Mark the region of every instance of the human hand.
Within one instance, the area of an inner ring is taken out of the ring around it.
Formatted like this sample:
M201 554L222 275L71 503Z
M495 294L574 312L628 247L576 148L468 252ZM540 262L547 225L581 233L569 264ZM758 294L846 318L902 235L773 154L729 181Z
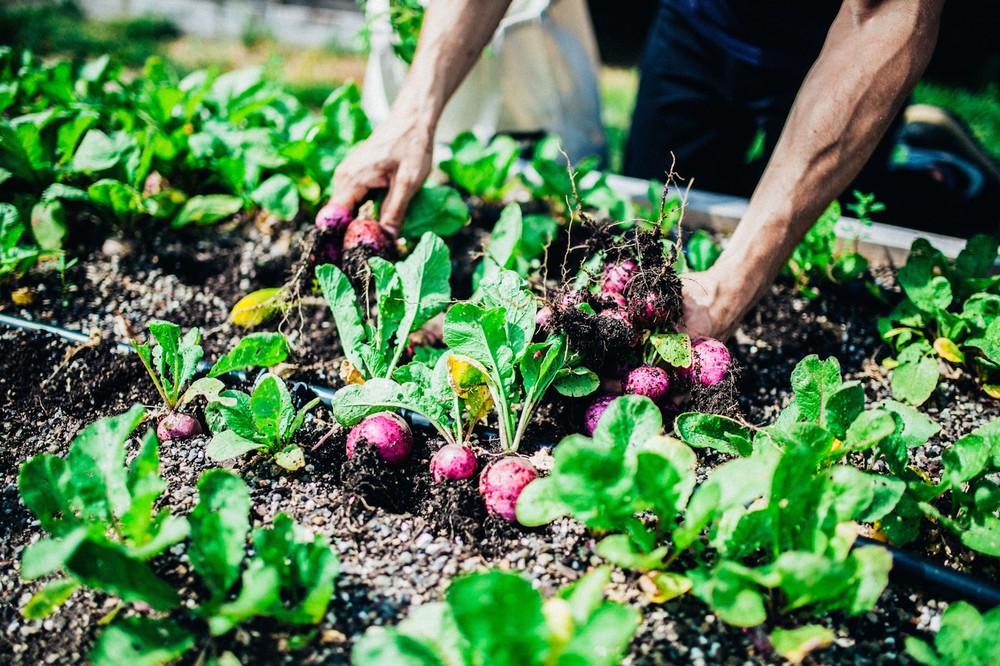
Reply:
M431 168L434 128L417 122L396 122L391 116L379 126L368 139L355 146L333 173L333 194L330 203L353 211L361 202L371 189L389 188L380 212L380 225L394 238L398 235L410 200L424 182Z
M731 295L724 291L720 278L710 269L706 271L681 274L684 315L678 329L694 337L712 337L723 341L732 335L738 323L739 310L735 310L728 305Z

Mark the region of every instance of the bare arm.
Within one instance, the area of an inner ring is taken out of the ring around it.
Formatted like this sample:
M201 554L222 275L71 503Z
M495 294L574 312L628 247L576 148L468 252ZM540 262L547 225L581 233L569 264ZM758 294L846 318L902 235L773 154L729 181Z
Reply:
M789 256L831 200L838 196L862 169L927 65L935 44L943 0L845 0L830 30L820 55L802 84L775 149L741 221L717 263L707 272L694 275L685 288L686 326L692 334L727 337L750 308L764 295Z
M409 200L426 179L431 166L433 139L438 121L446 103L464 79L493 35L511 0L431 0L427 7L418 44L410 70L388 116L366 141L356 146L335 171L333 203L349 208L354 208L371 189L387 186L389 190L381 211L381 224L395 235L399 230Z

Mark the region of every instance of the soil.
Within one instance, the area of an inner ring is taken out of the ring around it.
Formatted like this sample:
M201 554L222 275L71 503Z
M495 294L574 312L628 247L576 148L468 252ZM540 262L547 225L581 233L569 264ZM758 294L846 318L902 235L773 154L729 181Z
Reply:
M5 314L65 325L81 332L100 331L100 342L84 347L47 334L0 327L0 664L82 664L100 629L97 621L115 609L114 599L80 590L58 611L43 621L26 621L19 611L41 584L22 582L18 573L22 549L42 536L41 528L18 498L17 471L24 459L45 451L65 456L69 442L87 423L140 403L156 414L158 397L136 358L113 344L125 324L141 334L148 319L155 317L202 328L206 358L214 359L243 333L226 320L229 309L245 292L284 283L302 233L289 224L266 229L248 223L227 235L158 242L147 249L94 248L66 273L65 289L55 272L31 277L37 300L28 308L0 307ZM317 631L290 631L266 621L255 622L187 655L184 664L229 649L245 664L346 664L352 645L369 626L396 623L417 605L439 599L453 576L491 566L523 572L548 594L602 561L594 554L595 536L567 518L540 529L522 530L486 514L471 481L435 485L426 464L439 442L418 429L413 460L400 468L385 470L363 446L349 461L344 454L345 433L323 405L313 410L297 440L306 453L306 467L290 474L264 458L248 456L228 464L252 489L252 523L265 526L281 511L329 538L342 563L335 598ZM810 353L839 358L846 378L862 380L870 401L889 396L888 383L878 363L886 353L876 329L876 317L887 308L861 290L827 290L815 301L802 297L790 285L778 284L746 319L731 347L744 371L732 381L741 417L754 424L770 423L791 398L788 377L796 362ZM626 664L782 664L767 642L768 626L745 630L723 624L692 596L656 605L645 596L638 573L614 570L609 597L638 606L644 618L625 659ZM855 617L834 613L818 617L802 613L774 615L784 628L818 622L835 630L835 644L806 657L806 663L867 664L913 663L902 650L906 637L935 631L948 601L937 592L893 581L874 610ZM941 451L959 435L1000 416L1000 403L983 395L968 376L945 379L924 410L943 425L941 435L914 452L915 463L933 477L939 471ZM297 380L335 386L341 354L326 305L308 303L282 323L267 324L289 334ZM193 508L195 483L202 472L217 465L205 459L205 436L161 446L162 468L169 487L162 502L181 515ZM528 454L540 470L551 468L550 446L582 421L583 402L559 398L542 405L539 421L528 430ZM972 554L947 535L927 529L913 551L990 581L1000 580L991 558ZM187 599L199 596L198 584L176 547L153 562L159 573L176 584ZM482 466L496 453L485 430L476 445ZM718 454L699 452L700 475L722 460Z

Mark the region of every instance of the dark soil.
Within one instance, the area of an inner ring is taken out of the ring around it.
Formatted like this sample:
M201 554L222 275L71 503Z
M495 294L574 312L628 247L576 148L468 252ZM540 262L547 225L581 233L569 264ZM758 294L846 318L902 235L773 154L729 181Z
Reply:
M0 628L0 664L82 664L100 628L98 620L116 607L113 599L79 590L65 606L44 621L26 621L18 611L41 585L22 582L18 574L22 549L42 536L40 526L18 499L17 470L25 458L46 451L65 456L70 441L87 423L142 402L153 415L158 399L138 360L114 347L116 316L140 333L150 317L203 327L206 358L213 359L243 333L225 321L234 301L253 289L281 285L291 269L290 251L302 236L290 228L275 228L267 236L251 226L227 238L205 238L110 256L96 249L68 272L65 294L55 273L35 278L36 303L25 309L6 308L3 312L41 321L54 321L82 331L99 330L106 341L66 357L74 345L46 334L0 329ZM298 438L308 464L296 473L286 473L265 458L248 456L229 465L247 481L253 497L251 522L265 526L281 511L330 539L342 562L337 591L326 617L313 635L257 621L189 654L186 663L193 663L204 648L208 655L231 649L244 664L346 664L353 642L370 626L398 622L415 605L438 600L453 576L491 566L523 572L548 594L602 561L594 553L595 536L567 518L540 530L519 530L485 513L472 481L433 485L426 464L438 442L418 430L413 462L389 471L363 449L349 462L344 455L345 433L321 406L312 413ZM846 378L863 380L870 399L888 397L887 381L878 363L885 354L874 323L885 306L855 291L829 291L816 301L802 298L789 286L777 285L745 322L732 348L744 371L733 383L741 416L753 424L768 424L791 398L788 376L797 361L811 353L839 358ZM745 630L723 624L692 596L656 605L645 596L639 574L615 570L608 595L617 601L635 603L644 617L625 662L631 664L782 664L767 644L767 627ZM807 657L811 664L872 664L913 663L902 650L905 637L936 629L946 601L935 592L892 583L875 610L858 616L790 614L773 616L784 627L820 622L836 631L835 645ZM915 452L915 463L933 475L943 450L960 435L1000 415L1000 403L983 395L967 376L945 380L925 410L943 425L942 435ZM284 325L293 345L293 362L302 368L295 378L334 386L341 354L326 306L308 304ZM162 469L169 485L163 502L180 515L191 511L198 475L215 465L205 459L206 436L161 447ZM577 428L584 403L561 398L545 404L528 434L531 461L542 471L551 467L550 445ZM949 537L929 529L913 548L938 562L996 581L997 569L986 557L972 555ZM200 593L197 582L176 548L154 561L158 571L193 599ZM496 445L484 433L477 449L482 466L495 454ZM699 452L701 473L721 460L718 454Z

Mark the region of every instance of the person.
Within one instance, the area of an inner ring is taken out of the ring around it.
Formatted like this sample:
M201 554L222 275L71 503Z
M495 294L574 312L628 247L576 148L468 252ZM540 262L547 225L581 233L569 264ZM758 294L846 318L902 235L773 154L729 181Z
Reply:
M671 150L671 129L658 120L656 77L669 71L688 79L691 87L713 85L702 70L710 68L729 85L754 90L769 84L767 76L750 79L739 66L756 57L758 67L786 72L785 89L798 70L802 81L768 103L775 109L787 105L787 117L773 138L773 150L752 192L746 211L717 262L707 271L685 275L683 328L691 334L726 339L768 289L791 253L829 203L855 179L878 147L931 58L944 0L845 0L835 3L792 0L663 0L645 60L626 163L633 174L652 167L662 176L671 163L637 149L646 142ZM372 188L388 188L381 212L381 224L393 235L398 231L408 202L430 173L435 126L445 104L479 56L508 7L510 0L429 0L413 63L387 118L335 169L332 202L353 209ZM668 32L668 48L682 52L693 38L721 43L711 62L701 62L702 53L689 53L679 61L660 60L655 42ZM683 154L678 156L678 171L685 171L684 159L691 159L695 182L711 176L713 164L702 165ZM733 128L722 125L709 140L724 142ZM688 42L671 41L682 26L693 35ZM772 22L783 14L790 19L788 31ZM750 30L733 31L740 21L749 21ZM761 38L778 42L774 48L758 45ZM818 35L821 45L811 45L810 35ZM815 3L822 11L806 11ZM793 51L791 41L804 43ZM720 164L720 178L729 167Z

